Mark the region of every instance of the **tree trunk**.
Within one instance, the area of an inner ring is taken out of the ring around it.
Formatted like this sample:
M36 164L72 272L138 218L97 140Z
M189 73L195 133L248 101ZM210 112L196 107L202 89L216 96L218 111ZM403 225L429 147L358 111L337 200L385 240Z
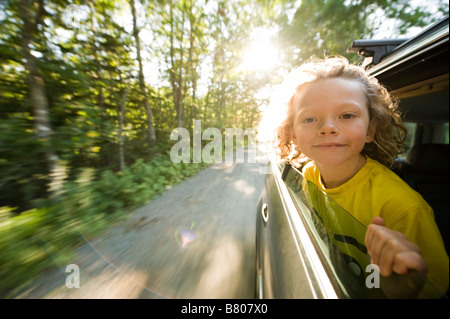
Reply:
M196 66L194 63L193 57L195 37L194 32L194 27L195 19L194 15L192 11L192 2L191 5L189 15L189 53L188 64L187 77L190 82L190 85L192 89L192 95L190 101L189 109L190 119L189 123L193 123L193 120L196 119L197 114L196 113L196 82L197 81L196 74Z
M181 24L182 30L180 42L180 63L177 74L176 70L177 70L175 59L175 55L174 40L176 29L174 25L173 6L172 0L169 4L170 10L170 26L171 24L170 33L170 57L171 67L169 71L171 86L172 86L174 106L176 113L177 119L177 123L178 127L183 127L183 111L182 107L183 103L183 76L182 72L183 66L183 48L182 44L184 32L184 22L185 14L183 11L183 20Z
M153 114L149 102L149 97L148 90L146 86L144 77L142 60L141 55L141 48L139 34L140 31L137 26L137 19L135 5L134 0L130 0L130 4L133 18L133 35L136 42L136 46L137 56L139 67L139 81L140 89L144 97L144 107L147 117L148 134L150 141L155 141L156 137L154 128L153 123Z
M123 171L125 167L124 151L123 146L124 143L123 138L122 131L123 133L123 126L126 110L125 105L126 107L126 103L128 92L129 92L129 88L128 87L122 91L122 98L120 104L120 109L118 112L118 121L119 125L118 129L119 149L119 154L120 170Z
M58 158L51 144L52 129L50 124L49 105L45 90L45 84L44 80L40 74L38 69L36 57L32 54L30 46L32 42L32 38L39 31L38 26L41 22L41 19L44 12L44 0L36 1L37 7L36 13L33 17L33 3L26 0L21 0L19 9L21 18L23 22L22 33L22 45L24 60L24 67L26 71L26 82L28 86L30 102L32 110L37 139L47 142L45 154L49 175L49 188L50 196L57 195L62 186L60 166L58 168Z

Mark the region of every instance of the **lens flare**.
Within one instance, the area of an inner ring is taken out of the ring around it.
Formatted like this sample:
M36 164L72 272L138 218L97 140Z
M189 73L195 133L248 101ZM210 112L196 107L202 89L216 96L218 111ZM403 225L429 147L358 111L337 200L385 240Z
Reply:
M175 233L175 238L177 242L183 249L190 248L197 246L198 242L198 236L191 230L194 228L195 222L192 222L190 229L186 229L182 228L177 229Z

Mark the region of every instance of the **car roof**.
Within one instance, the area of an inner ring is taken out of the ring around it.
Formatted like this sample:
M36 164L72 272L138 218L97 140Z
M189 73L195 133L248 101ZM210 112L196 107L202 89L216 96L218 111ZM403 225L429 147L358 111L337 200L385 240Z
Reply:
M448 121L449 107L449 94L448 90L449 82L449 15L433 24L414 37L407 39L401 39L395 43L395 39L381 40L365 40L353 41L347 52L357 52L369 59L374 60L364 66L368 73L376 78L395 96L401 99L401 106L407 110L409 119L413 121ZM384 47L386 52L383 56L372 59L370 51L376 51L376 45Z

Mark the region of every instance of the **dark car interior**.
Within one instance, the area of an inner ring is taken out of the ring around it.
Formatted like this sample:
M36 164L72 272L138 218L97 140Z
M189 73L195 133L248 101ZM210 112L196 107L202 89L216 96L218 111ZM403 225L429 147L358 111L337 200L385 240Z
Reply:
M433 209L436 221L442 235L447 252L449 248L449 155L448 133L449 103L448 73L433 80L437 82L428 81L429 85L428 90L424 90L423 86L416 86L416 92L412 91L407 92L409 96L402 98L407 93L401 91L397 93L400 99L400 106L405 114L405 122L412 124L410 148L404 156L398 160L399 164L393 170L414 189L420 193ZM448 67L442 70L448 71Z
M449 156L448 131L449 105L448 59L441 67L441 72L447 72L431 79L401 89L393 90L392 95L399 97L399 104L405 115L405 122L411 124L411 147L400 160L401 164L394 171L414 189L420 193L433 209L435 216L436 222L441 232L447 252L449 248ZM422 66L415 65L416 72L420 73L421 68L427 68L427 63ZM447 47L447 57L448 55L448 44Z

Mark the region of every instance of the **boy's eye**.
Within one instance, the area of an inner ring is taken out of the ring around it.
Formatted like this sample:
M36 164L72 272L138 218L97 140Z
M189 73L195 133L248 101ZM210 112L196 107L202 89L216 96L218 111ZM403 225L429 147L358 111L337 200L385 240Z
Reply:
M346 113L342 115L341 114L341 118L344 119L351 119L355 117L355 115L351 113Z
M306 118L301 122L306 123L310 123L314 122L314 118Z

